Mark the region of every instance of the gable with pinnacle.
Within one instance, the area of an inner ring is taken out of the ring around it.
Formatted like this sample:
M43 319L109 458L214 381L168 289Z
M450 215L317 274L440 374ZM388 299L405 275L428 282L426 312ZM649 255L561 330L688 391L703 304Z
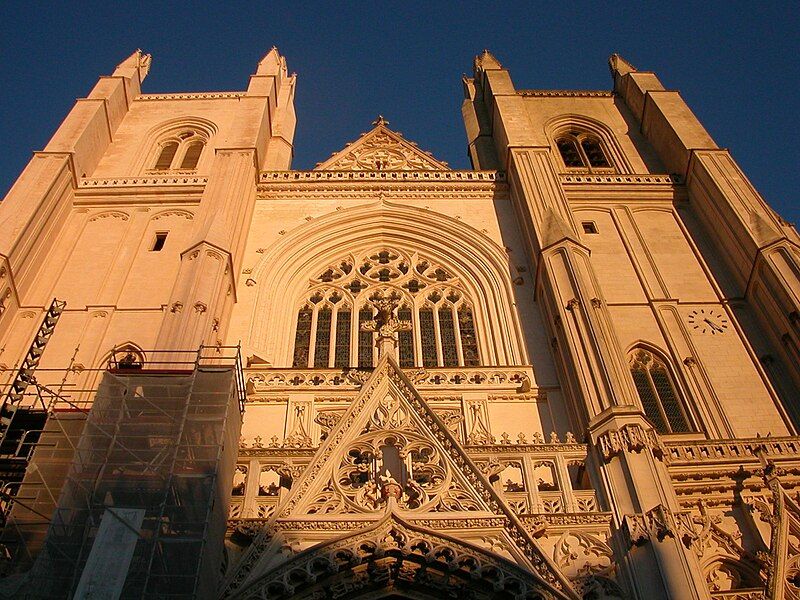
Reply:
M388 122L380 116L373 122L374 128L317 166L314 170L353 171L417 171L450 170L446 163L437 160L430 154L419 149L416 144L404 139L401 134L387 128Z

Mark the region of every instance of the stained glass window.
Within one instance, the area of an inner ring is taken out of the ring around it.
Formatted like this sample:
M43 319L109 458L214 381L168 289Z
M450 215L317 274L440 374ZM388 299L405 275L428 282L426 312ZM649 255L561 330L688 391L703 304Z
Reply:
M678 389L664 361L654 354L641 348L634 352L631 362L631 371L639 397L646 415L659 433L683 433L692 431L693 427L685 411L684 406L678 394Z
M349 367L350 363L350 343L351 321L351 313L349 309L340 309L337 313L337 319L335 345L334 367L341 368Z
M575 140L571 138L561 138L557 140L557 146L564 162L565 166L570 167L580 167L584 166L582 158L578 150Z
M295 341L293 363L293 367L298 368L307 368L308 366L312 316L312 311L308 308L303 308L298 313Z
M436 336L434 325L434 317L432 308L424 307L419 312L420 331L421 335L422 349L423 366L428 367L433 367L437 366Z
M358 367L373 367L373 333L368 331L363 331L362 326L365 322L372 320L373 316L373 312L371 308L362 308L359 312L358 353Z
M409 368L415 366L414 355L414 338L412 330L398 332L398 344L400 367ZM412 313L410 308L403 306L398 311L398 317L400 321L412 322Z
M454 322L452 309L448 306L442 306L438 311L440 334L443 363L445 367L454 366L458 366L458 355L456 345Z
M331 322L332 318L332 312L330 308L326 306L319 310L317 316L317 327L315 340L314 367L319 368L324 368L328 366L330 351Z
M458 318L463 358L465 366L479 366L479 360L476 333L473 316L471 308L463 304L458 311Z
M586 138L581 141L581 145L591 167L606 168L610 166L601 146L598 140L590 138Z
M346 368L355 365L361 368L373 367L376 355L375 333L361 329L365 323L374 319L375 309L371 301L357 300L366 296L365 291L397 296L399 306L395 314L400 320L414 323L409 331L397 332L397 358L403 369L418 366L474 367L480 365L475 308L458 275L447 266L413 253L379 247L360 254L351 254L319 266L304 299L304 307L299 314L294 353L294 366L323 368L327 367ZM187 132L186 145L198 141L197 133ZM183 147L179 147L177 156L183 157ZM578 152L583 152L576 141Z
M564 133L556 140L556 144L565 166L569 168L607 169L612 167L602 143L598 138L588 134L579 132Z

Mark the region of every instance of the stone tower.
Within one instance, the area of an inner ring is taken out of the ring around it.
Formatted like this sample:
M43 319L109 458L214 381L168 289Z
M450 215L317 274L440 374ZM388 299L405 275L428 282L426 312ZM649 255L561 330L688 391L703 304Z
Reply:
M291 170L294 78L274 47L260 62L245 91L155 95L140 92L151 58L137 51L79 102L43 152L37 153L0 207L0 357L8 391L2 411L5 574L0 595L37 598L103 593L107 597L289 598L432 597L587 599L658 598L735 599L800 598L800 438L795 437L800 419L800 258L798 233L767 206L725 150L718 148L678 94L616 55L610 57L613 90L520 90L489 51L475 58L473 78L465 78L463 112L472 170L456 170L422 150L379 116L367 131L309 171Z

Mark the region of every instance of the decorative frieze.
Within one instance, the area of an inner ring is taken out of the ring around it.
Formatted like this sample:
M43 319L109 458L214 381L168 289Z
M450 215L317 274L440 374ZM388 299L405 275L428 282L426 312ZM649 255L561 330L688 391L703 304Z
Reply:
M609 430L598 436L596 443L606 463L621 452L638 453L645 449L650 449L659 459L663 456L664 448L656 432L650 428L646 429L640 425L635 423L622 426L620 429Z
M371 369L273 369L262 371L247 369L246 373L248 394L252 394L286 388L324 388L328 387L358 389L371 374ZM526 370L498 367L490 368L463 368L413 369L405 372L418 388L423 389L442 387L471 387L493 389L514 389L526 392L530 390L530 378Z

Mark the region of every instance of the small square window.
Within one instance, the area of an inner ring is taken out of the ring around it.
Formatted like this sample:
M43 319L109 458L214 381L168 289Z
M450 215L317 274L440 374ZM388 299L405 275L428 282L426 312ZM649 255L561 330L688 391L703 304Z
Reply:
M596 224L591 221L582 222L583 231L587 234L598 234L598 230Z
M157 252L162 250L165 244L167 238L168 232L157 232L152 246L151 251Z

